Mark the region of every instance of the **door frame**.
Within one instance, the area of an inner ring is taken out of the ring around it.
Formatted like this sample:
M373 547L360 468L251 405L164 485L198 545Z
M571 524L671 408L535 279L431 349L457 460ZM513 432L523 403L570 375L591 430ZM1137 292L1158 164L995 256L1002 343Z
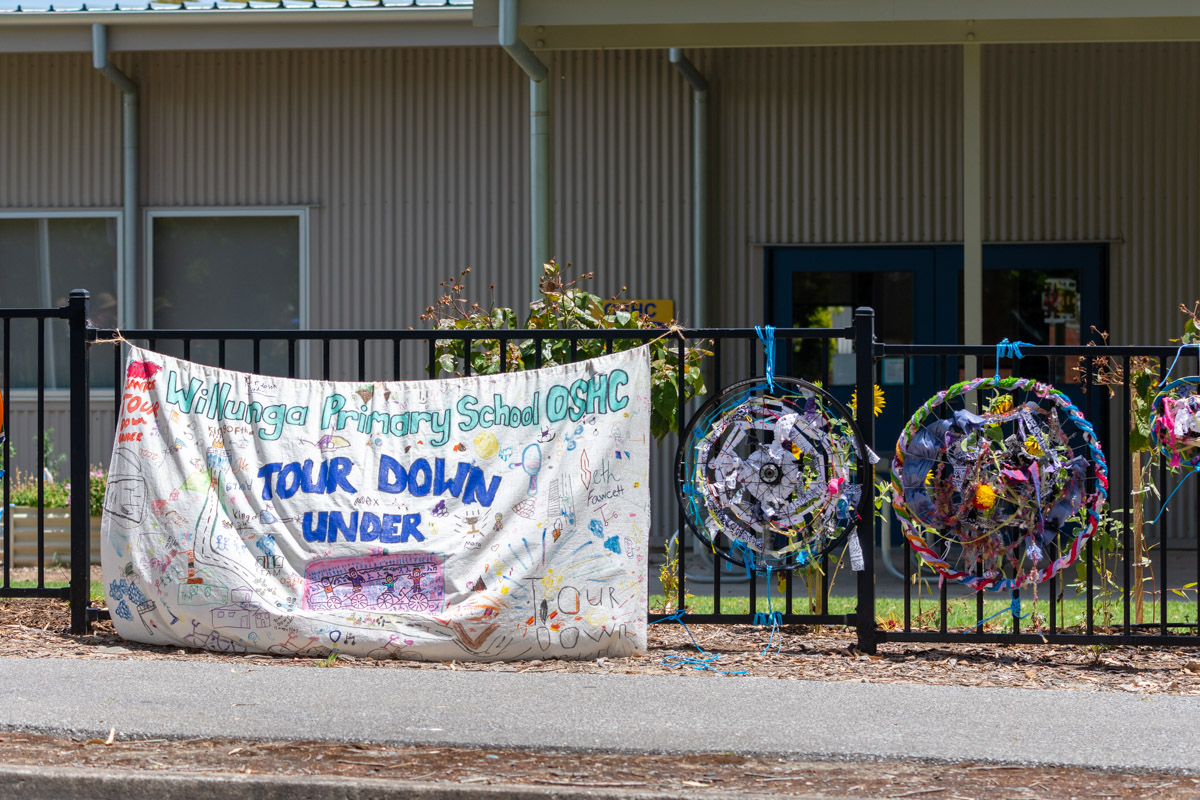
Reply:
M931 256L930 267L914 269L918 283L931 287L932 308L936 311L927 318L919 314L914 327L914 341L924 344L958 344L959 290L964 259L962 245L873 245L869 244L831 245L777 245L764 248L764 317L778 328L785 319L790 327L792 293L782 291L779 283L784 275L799 271L872 272L901 271L896 262L887 260L889 254L912 256L926 250ZM1031 260L1038 260L1049 254L1066 263L1055 265L1058 269L1077 268L1081 271L1080 309L1096 308L1096 318L1093 322L1081 317L1081 337L1086 339L1091 324L1102 330L1107 330L1110 317L1110 294L1109 287L1110 245L1106 243L1038 242L1034 243L990 243L983 246L983 270L1012 269L1011 263L997 263L999 258L1016 252ZM825 253L861 255L863 263L855 266L844 265L824 270L780 263L782 255L803 252L816 258Z

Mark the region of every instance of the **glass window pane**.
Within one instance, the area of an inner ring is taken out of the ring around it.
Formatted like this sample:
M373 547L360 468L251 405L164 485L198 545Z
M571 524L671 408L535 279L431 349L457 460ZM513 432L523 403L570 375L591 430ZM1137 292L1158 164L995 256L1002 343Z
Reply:
M852 324L854 307L868 306L876 309L876 335L880 340L895 343L912 343L914 333L913 308L914 277L910 271L880 272L796 272L792 278L793 327L846 327ZM793 344L793 374L811 380L819 380L828 385L847 385L854 382L854 363L852 341L797 340Z
M299 329L300 305L300 264L299 218L295 216L159 217L153 220L153 326L157 328L227 329L236 328L269 329ZM287 342L263 341L258 371L271 374L287 373ZM229 343L224 364L231 369L253 370L252 345ZM193 342L189 355L191 359L217 365L218 354L216 342ZM182 356L180 343L164 341L159 349Z
M984 270L982 288L986 306L982 324L983 343L994 343L1006 339L1038 345L1077 345L1081 343L1082 335L1079 303L1080 271L1076 269L1022 269ZM1072 369L1073 359L1055 358L1039 358L1020 363L1021 375L1060 384L1079 382L1079 375ZM1012 370L1007 363L1001 369L1001 376L1008 376Z
M91 294L92 319L100 327L116 325L116 287L118 260L116 241L116 219L112 217L73 218L44 218L0 219L0 307L31 307L48 308L65 306L70 291L77 288L87 289ZM37 322L16 319L11 326L11 384L13 388L31 388L37 386ZM68 335L65 321L54 320L45 323L45 387L66 388L69 382ZM92 387L112 386L112 376L92 371Z

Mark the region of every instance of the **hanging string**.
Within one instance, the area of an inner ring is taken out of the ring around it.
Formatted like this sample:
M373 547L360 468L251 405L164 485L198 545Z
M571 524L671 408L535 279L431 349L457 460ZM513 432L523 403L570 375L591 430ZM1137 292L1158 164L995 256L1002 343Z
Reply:
M779 630L782 613L773 611L772 606L771 586L772 580L772 570L770 566L767 566L767 589L768 611L766 616L771 625L771 631L768 643L760 655L765 656L772 646L776 632ZM758 618L761 615L756 614L755 624L760 624ZM782 648L782 637L779 647Z
M1185 348L1194 346L1200 349L1200 342L1182 343L1177 350L1169 368L1162 378L1159 383L1162 387L1154 402L1156 409L1160 398L1178 386L1186 383L1188 379L1180 379L1168 384L1168 378L1175 367ZM1200 471L1200 466L1194 466L1184 476L1168 496L1162 503L1154 519L1145 524L1151 525L1156 524L1167 509L1168 505L1173 497L1196 472ZM1152 430L1152 440L1159 445L1156 425ZM1162 450L1165 455L1168 451L1160 444ZM1172 465L1178 465L1178 458Z
M774 338L775 327L770 325L764 326L755 326L756 333L764 346L765 358L766 363L765 368L765 372L770 390L774 393L775 387L773 379L775 372L775 336Z
M1194 467L1187 472L1167 498L1162 503L1159 510L1154 519L1145 524L1152 525L1156 524L1166 510L1171 500L1188 479L1200 471L1200 467Z
M1028 613L1021 615L1021 603L1019 597L1013 597L1008 608L1000 611L986 618L981 620L974 625L975 629L980 629L988 622L999 617L1007 614L1016 619L1025 619L1029 617Z
M92 342L92 344L115 344L119 343L133 345L121 333L119 329L111 329L115 334L114 338L102 339L97 339Z
M673 614L651 622L648 624L655 624L661 622L678 622L684 629L699 653L703 654L704 658L698 658L680 655L665 656L660 662L664 666L670 667L681 666L687 666L697 670L705 670L727 675L735 675L748 674L749 670L731 671L725 671L714 669L711 665L720 658L719 654L709 653L700 646L683 621L685 610L681 609Z
M1000 379L1000 360L1004 357L1020 360L1023 356L1020 347L1033 345L1020 341L1011 342L1005 337L1001 342L996 345L996 366L993 378L993 385L998 384Z
M1200 348L1200 342L1196 342L1192 343L1184 343L1180 345L1171 364L1166 373L1161 380L1160 383L1165 384L1169 376L1173 370L1181 355L1183 350L1187 347L1195 347Z

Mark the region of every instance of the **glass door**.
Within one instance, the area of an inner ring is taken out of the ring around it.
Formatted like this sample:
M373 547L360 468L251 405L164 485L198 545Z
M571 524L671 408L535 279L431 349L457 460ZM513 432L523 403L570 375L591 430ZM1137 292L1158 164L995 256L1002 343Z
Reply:
M767 255L767 316L775 327L849 326L855 306L871 306L876 312L876 338L887 343L954 344L962 341L962 249L956 246L920 247L811 247L772 248ZM990 345L1006 339L1038 345L1088 342L1093 326L1103 330L1107 319L1107 250L1105 245L989 245L984 248L983 293L984 297L983 342ZM877 367L877 379L886 406L876 422L877 451L887 456L909 414L907 409L963 376L958 359L902 359L885 359ZM780 367L796 377L820 382L841 401L847 403L855 386L852 342L797 341ZM1020 363L1020 374L1054 384L1065 391L1077 404L1083 402L1073 359L1032 358ZM990 370L994 362L984 358L983 369ZM1011 373L1007 362L1000 375Z
M838 248L779 248L770 253L768 263L768 292L771 323L777 327L849 327L855 307L868 306L874 309L877 339L897 343L934 342L952 332L957 319L937 314L940 295L954 289L953 285L939 291L935 278L939 261L936 247L877 248L842 247ZM852 341L797 340L779 367L793 376L821 384L841 402L849 404L855 381L855 365ZM876 422L876 440L887 453L887 442L894 441L905 421L903 395L906 369L902 359L887 359L882 366L880 385L885 407ZM937 367L932 361L910 363L910 395L935 390Z

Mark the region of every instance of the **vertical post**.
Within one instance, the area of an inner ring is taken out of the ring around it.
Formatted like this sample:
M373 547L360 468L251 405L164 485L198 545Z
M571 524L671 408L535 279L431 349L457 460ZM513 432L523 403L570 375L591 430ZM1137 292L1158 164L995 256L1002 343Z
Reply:
M708 300L708 216L709 194L707 160L708 144L708 91L694 91L693 136L693 180L694 184L693 215L694 283L694 327L698 328L708 324L707 308Z
M77 289L70 292L68 304L70 387L70 476L72 488L70 503L71 527L71 574L70 591L71 627L72 633L83 634L89 630L88 611L90 592L90 542L89 437L89 344L87 340L89 294L87 290Z
M693 177L693 219L692 224L693 246L693 282L691 327L700 328L706 324L708 256L708 179L707 162L708 140L708 83L680 48L670 48L669 60L688 82L693 92L693 150L692 155Z
M550 91L547 65L538 58L518 36L518 0L499 0L498 42L530 78L530 213L531 297L536 300L539 296L538 288L543 266L552 256L552 233L550 211L550 118L549 113Z
M122 267L119 296L118 313L120 324L126 327L135 327L138 316L138 255L140 247L138 235L138 171L139 145L138 136L139 96L137 92L124 91L122 102L122 126L123 148L122 175Z
M681 499L677 497L676 510L676 526L677 586L678 592L676 609L680 611L686 611L686 568L685 545L689 542L683 505ZM682 447L683 435L685 427L686 389L685 379L686 369L686 343L682 334L676 344L677 369L676 378L677 389L676 430ZM721 568L720 558L714 555L713 567L714 581L718 580L717 576ZM752 600L749 611L752 615L755 611L755 606ZM715 605L713 613L717 613Z
M118 297L118 327L132 327L136 321L138 232L137 214L139 89L137 85L108 59L107 26L100 24L92 24L93 66L122 92L122 130L123 150L122 173L123 199L121 248L122 262L117 281Z
M530 78L530 200L531 222L531 299L536 300L540 297L539 284L543 271L543 266L553 256L550 205L550 115L549 111L550 80L544 79L539 81Z
M979 44L969 43L963 46L963 112L962 124L963 146L963 162L962 166L964 266L963 273L963 306L961 310L963 321L964 345L982 345L982 239L981 142L981 52ZM966 359L965 379L971 379L978 375L976 358L971 356Z
M861 514L855 525L863 556L863 570L857 573L857 588L858 602L856 620L858 647L861 652L872 654L876 651L874 548L875 535L874 484L874 467L867 458L859 462L857 479L862 487ZM855 421L865 447L874 450L874 310L868 307L859 307L854 312L857 407Z

